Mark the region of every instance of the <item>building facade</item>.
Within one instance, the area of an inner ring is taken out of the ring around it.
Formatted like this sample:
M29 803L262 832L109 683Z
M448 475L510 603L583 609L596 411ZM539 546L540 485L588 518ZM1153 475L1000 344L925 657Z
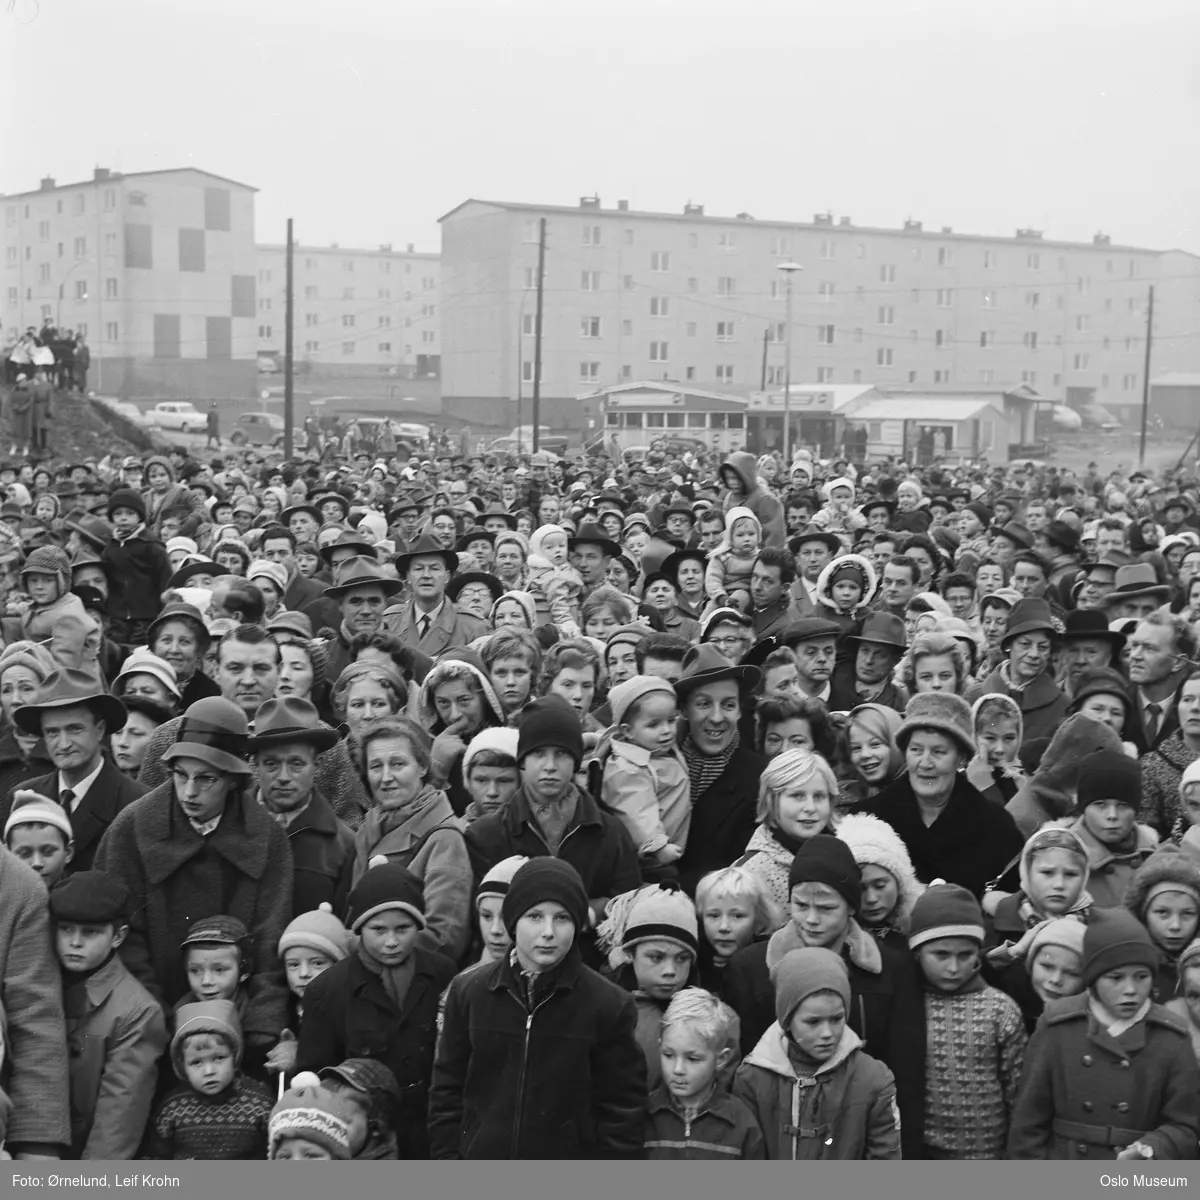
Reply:
M30 326L39 329L47 322L85 335L91 354L89 390L128 398L247 399L256 393L256 262L254 238L254 188L192 167L124 175L98 167L90 181L65 185L44 178L37 191L0 197L4 214L0 237L0 319L6 344Z
M510 420L518 394L527 402L533 386L538 247L542 220L546 231L540 385L543 419L561 427L576 421L585 397L616 383L659 379L727 393L778 389L787 379L788 287L792 286L792 383L899 387L1027 385L1047 398L1131 410L1141 404L1149 286L1156 285L1154 372L1200 369L1200 342L1194 335L1200 308L1200 257L1117 245L1101 234L1087 244L1052 241L1036 230L1020 230L1011 238L968 235L907 220L900 229L863 228L822 213L809 223L714 217L691 203L678 214L631 211L624 202L608 209L589 196L576 208L468 200L442 218L442 392L448 411L478 421L502 403Z
M435 380L440 373L439 305L440 267L438 254L416 252L411 244L401 252L386 244L375 250L299 245L294 246L294 353L298 374L325 377L373 375L395 371L399 377ZM257 347L262 356L281 360L285 350L286 250L284 245L260 244L257 249Z

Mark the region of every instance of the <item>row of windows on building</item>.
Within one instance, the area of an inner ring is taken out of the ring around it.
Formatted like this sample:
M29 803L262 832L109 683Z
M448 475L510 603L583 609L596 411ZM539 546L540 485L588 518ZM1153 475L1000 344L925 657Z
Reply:
M437 290L438 282L436 276L424 276L421 281L421 289L427 291ZM270 283L274 276L274 268L260 268L258 272L259 283ZM392 274L392 262L384 259L376 259L378 273ZM318 259L305 256L303 266L306 271L318 270L320 265ZM344 258L341 265L344 273L354 273L356 269L356 259ZM412 274L412 263L404 262L403 274Z
M309 301L322 299L319 288L315 287L305 287L304 299ZM356 289L352 287L342 288L341 300L346 301L356 301ZM437 306L433 304L424 304L421 308L421 316L428 318L435 316ZM271 311L273 304L273 299L268 297L259 298L259 311ZM381 288L377 290L377 300L390 301L392 297L391 289ZM412 292L407 291L402 294L405 301L411 301L413 297ZM335 299L328 296L324 299Z
M956 249L947 246L929 247L915 245L909 248L909 259L913 262L930 261L941 267L953 266L956 260ZM832 261L850 253L848 238L827 238L820 241L818 251L821 260ZM720 253L737 253L743 244L736 230L719 230L708 244ZM581 226L580 245L595 248L604 246L604 226L585 224ZM1038 250L1025 250L1024 269L1035 273L1049 267L1053 257ZM771 257L787 258L794 252L792 239L785 236L772 236L767 245ZM987 270L998 269L1001 259L999 250L991 248L981 250L972 264ZM650 253L650 270L666 272L670 269L670 250L657 250ZM532 244L539 242L539 222L533 221L525 225L524 242ZM888 263L880 267L880 281L895 282L896 264ZM853 257L862 260L869 256L866 242L856 241L853 245ZM1127 261L1127 277L1135 277L1140 273L1138 260L1130 257ZM627 246L635 244L635 230L624 228L621 243ZM688 249L700 249L700 234L692 232L687 234ZM1109 258L1105 261L1105 274L1118 274L1116 260ZM1067 272L1068 261L1065 255L1058 255L1056 265L1058 272ZM1086 289L1085 277L1078 277L1077 281L1081 291ZM761 238L752 238L754 250L761 246ZM795 242L796 250L810 242Z
M346 340L341 342L341 353L346 356L354 356L358 351L360 343L355 340ZM304 350L305 354L316 354L321 352L321 342L317 340L305 340ZM377 344L376 352L382 354L391 354L394 348L392 342L382 341ZM259 337L265 339L272 338L272 327L259 325ZM410 356L413 352L413 347L410 343L404 346L404 353Z
M231 205L230 192L224 188L206 187L203 191L204 229L215 231L231 231ZM82 216L88 211L86 191L78 191L71 194L69 200L63 196L56 199L56 215ZM32 216L33 204L25 203L22 207L12 203L6 206L6 226L12 228L18 224L19 215L29 221ZM118 207L118 189L110 187L102 190L100 208L105 213L115 213ZM126 194L127 203L132 207L147 207L147 193L137 190L129 190ZM51 239L51 221L41 217L38 221L37 237L44 242ZM64 213L69 202L71 214ZM39 207L39 212L46 212L45 208Z
M70 215L77 216L84 215L87 211L87 193L78 191L71 196L69 206L71 210ZM117 207L117 189L107 188L102 191L102 211L113 212ZM6 224L11 227L17 225L19 210L18 205L12 203L6 207ZM49 220L40 220L38 230L39 237L42 241L49 239ZM63 197L56 200L56 215L64 215L66 203ZM24 204L23 219L31 219L32 208L31 204Z

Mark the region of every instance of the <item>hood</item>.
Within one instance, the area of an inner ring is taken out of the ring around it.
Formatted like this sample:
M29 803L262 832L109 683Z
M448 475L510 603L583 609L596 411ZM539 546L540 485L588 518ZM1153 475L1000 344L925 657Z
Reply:
M726 468L732 469L738 476L742 483L747 496L759 487L756 458L749 452L741 451L732 453L721 465L721 472Z
M166 470L170 484L176 483L176 473L174 468L170 461L166 457L155 455L146 460L144 467L144 471L148 477L149 468L156 465L162 467Z
M749 508L742 505L731 507L725 514L725 529L719 549L729 550L731 544L730 539L735 522L741 519L748 519L753 521L759 532L760 547L762 543L762 525L756 514Z
M850 964L870 974L877 975L883 974L882 954L874 938L861 928L855 919L851 918L848 932L840 950ZM803 948L803 944L795 932L793 925L789 921L772 935L767 944L766 961L769 972L790 951Z
M839 567L851 562L863 570L866 581L864 596L854 611L868 608L878 591L879 581L873 566L866 557L851 552L834 557L822 570L815 585L817 598L831 608L837 608L830 593L832 576Z
M1008 719L1016 721L1018 748L1024 741L1024 731L1023 716L1019 705L1009 694L998 692L986 692L972 704L972 726L975 731L977 744L979 732L979 713L985 702L990 702L1001 708ZM995 780L981 750L971 761L967 769L967 778L981 793L995 784ZM1025 782L1026 776L1018 760L1002 764L999 770L1004 777L1021 782Z
M505 718L500 701L480 656L472 650L464 648L446 651L430 670L422 684L418 704L418 711L426 729L432 732L438 731L441 723L432 700L433 688L448 679L465 675L473 677L481 687L485 702L484 724L504 724ZM492 717L489 722L488 708Z
M778 1022L773 1022L743 1061L747 1064L755 1066L787 1079L801 1082L787 1051L788 1039ZM861 1038L847 1025L843 1030L842 1036L834 1055L817 1069L813 1079L832 1073L855 1051L863 1045Z
M494 621L498 606L505 601L514 601L519 604L527 619L528 629L533 630L537 624L536 603L535 599L529 592L518 590L511 590L503 593L493 605L490 611L490 617ZM482 640L487 641L486 637Z
M888 922L893 927L906 934L913 905L926 888L916 876L905 844L891 827L879 818L867 814L849 813L837 823L836 836L848 844L858 866L873 865L886 870L897 882L898 900Z

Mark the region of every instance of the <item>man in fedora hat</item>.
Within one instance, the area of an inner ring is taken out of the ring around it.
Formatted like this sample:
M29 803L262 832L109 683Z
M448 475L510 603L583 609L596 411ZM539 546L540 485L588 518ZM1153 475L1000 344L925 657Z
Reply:
M404 643L434 657L446 649L463 647L489 632L487 624L475 617L460 611L446 595L446 590L459 561L456 553L443 547L430 536L422 535L408 550L396 558L396 569L408 587L409 597L404 603L387 608L384 614L384 628Z
M1153 565L1146 562L1139 562L1118 568L1115 574L1113 590L1102 599L1109 622L1125 619L1142 619L1166 604L1170 598L1170 587L1160 581Z
M90 870L102 836L120 812L148 789L125 776L104 755L105 740L125 725L126 711L120 700L103 689L97 677L86 671L64 669L47 677L39 703L16 708L12 720L23 733L42 738L55 771L17 784L59 803L70 817L75 845L74 859L67 870ZM0 819L6 819L12 805L12 792L4 798Z
M1010 520L995 531L991 545L991 556L1006 567L1011 565L1016 554L1021 551L1031 551L1034 545L1034 537L1025 526L1014 520Z
M797 570L791 591L797 612L802 616L813 616L818 610L817 583L822 572L834 555L842 552L842 545L836 534L811 524L801 533L788 541L787 547L794 557Z
M297 914L315 911L323 903L330 904L334 913L343 912L350 886L354 855L354 832L336 817L328 801L314 784L318 755L332 748L338 741L337 733L321 722L318 711L310 701L293 695L270 699L259 708L254 721L254 734L249 743L257 781L258 799L286 832L293 859L292 913Z
M581 600L606 582L606 572L610 561L621 554L621 547L606 535L598 524L584 522L575 535L568 538L568 548L571 565L579 571L584 583Z
M335 568L333 584L325 589L325 594L338 610L337 623L328 627L336 629L336 635L329 643L325 677L335 682L342 670L352 661L351 644L356 637L380 633L384 627L384 616L391 598L403 590L402 582L389 576L373 556L360 556L343 559Z
M1103 612L1092 609L1078 609L1068 613L1065 618L1060 661L1066 672L1065 690L1072 698L1080 676L1089 671L1117 666L1126 641L1124 635L1112 631Z
M779 636L780 643L794 651L800 687L805 695L829 703L831 691L831 679L835 661L837 639L842 630L837 623L821 617L814 616L801 619L783 630Z
M846 637L845 642L854 649L854 658L844 660L835 666L830 682L829 710L834 711L848 711L861 704L870 702L882 705L903 713L909 697L906 690L894 681L893 672L906 650L906 634L903 620L889 613L875 612L866 616L859 634Z

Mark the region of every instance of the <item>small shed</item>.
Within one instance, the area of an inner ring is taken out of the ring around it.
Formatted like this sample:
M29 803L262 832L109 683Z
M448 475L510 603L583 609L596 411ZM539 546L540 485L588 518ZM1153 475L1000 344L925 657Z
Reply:
M902 395L886 395L848 408L845 414L847 433L865 434L865 451L868 459L891 457L925 466L938 459L950 462L962 462L986 457L993 461L1007 461L1010 440L1009 422L999 395L956 397L907 393Z

